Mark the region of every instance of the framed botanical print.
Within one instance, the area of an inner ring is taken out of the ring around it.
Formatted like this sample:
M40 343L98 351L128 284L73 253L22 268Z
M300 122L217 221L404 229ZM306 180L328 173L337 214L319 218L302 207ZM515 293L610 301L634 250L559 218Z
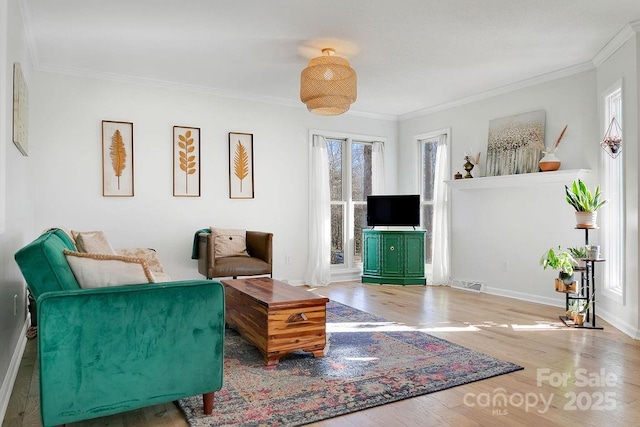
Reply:
M103 196L108 197L130 197L134 196L134 188L133 133L133 123L129 122L119 122L102 120L102 126Z
M254 198L253 150L253 134L229 132L229 197L233 199L250 199Z
M177 197L199 197L201 184L200 175L200 128L181 126L173 126L173 195Z

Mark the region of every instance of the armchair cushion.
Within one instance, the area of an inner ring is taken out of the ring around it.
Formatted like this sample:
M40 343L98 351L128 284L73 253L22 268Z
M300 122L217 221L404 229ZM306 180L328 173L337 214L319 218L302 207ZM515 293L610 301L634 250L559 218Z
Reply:
M246 243L248 256L238 256L216 257L216 240L211 229L203 229L197 231L194 237L194 244L192 252L192 258L198 258L198 271L207 278L249 276L264 275L272 275L272 247L273 233L253 231L246 231Z
M246 242L246 231L237 229L223 229L211 227L211 230L215 240L215 257L217 258L241 256L244 257L248 257Z
M133 284L154 283L155 279L145 260L141 258L130 257L119 255L74 252L66 249L63 252L76 279L81 288L95 288Z

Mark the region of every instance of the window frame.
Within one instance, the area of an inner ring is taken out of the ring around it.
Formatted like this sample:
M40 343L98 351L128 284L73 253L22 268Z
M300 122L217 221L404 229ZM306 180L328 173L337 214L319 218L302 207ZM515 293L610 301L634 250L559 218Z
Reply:
M601 135L605 134L613 117L612 106L615 102L619 104L619 112L616 118L623 132L623 150L615 160L603 149L601 153L602 177L602 187L603 193L608 200L606 204L601 208L603 226L601 235L604 253L607 260L602 267L602 295L614 301L625 304L625 271L623 267L625 263L626 252L625 248L626 244L625 232L626 214L624 202L625 189L624 178L625 174L624 161L624 103L622 79L619 79L601 94ZM611 215L617 215L615 222L611 224Z
M343 216L343 236L344 262L341 264L331 264L331 269L332 273L360 273L362 269L362 261L355 262L355 237L354 233L355 221L354 213L355 211L355 205L366 205L366 201L354 201L352 191L352 144L355 143L373 145L376 141L386 145L387 138L376 136L354 134L339 132L320 130L310 130L310 140L313 140L313 135L318 135L323 137L328 141L343 141L342 184L343 201L330 201L331 206L338 205L344 205Z

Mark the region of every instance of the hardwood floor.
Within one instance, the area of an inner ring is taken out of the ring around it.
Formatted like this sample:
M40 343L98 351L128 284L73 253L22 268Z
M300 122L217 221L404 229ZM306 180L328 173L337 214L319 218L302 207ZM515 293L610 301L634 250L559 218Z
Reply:
M337 301L484 353L524 366L524 370L319 422L313 426L359 427L364 426L491 426L640 425L640 342L632 339L604 322L604 330L584 330L565 327L559 320L560 309L491 295L467 292L445 287L371 285L354 282L345 282L315 289L316 293ZM36 344L32 339L27 345L3 426L39 426L38 374L35 364ZM174 404L168 403L108 417L71 424L72 426L187 426L181 413Z

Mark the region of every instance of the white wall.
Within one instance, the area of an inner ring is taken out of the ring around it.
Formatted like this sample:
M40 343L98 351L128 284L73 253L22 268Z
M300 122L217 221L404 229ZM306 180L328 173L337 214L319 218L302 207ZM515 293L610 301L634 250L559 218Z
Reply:
M306 266L308 235L308 204L309 128L374 136L386 138L388 185L395 186L397 139L397 122L346 115L331 117L315 116L302 107L289 107L218 97L201 93L41 72L36 72L33 80L31 169L34 183L35 223L34 235L48 227L61 226L76 230L102 230L115 247L148 246L156 249L168 273L175 279L202 278L197 271L197 262L190 259L193 234L198 229L213 226L269 231L274 233L274 278L300 283ZM101 120L130 121L134 124L135 195L129 198L102 197ZM172 197L172 129L174 125L201 127L201 198ZM231 200L228 196L228 135L230 131L252 133L254 137L255 198L250 200ZM285 255L290 255L291 263L285 265Z
M640 110L638 104L638 70L640 70L640 35L630 39L597 68L597 86L598 104L602 102L601 95L617 81L622 79L624 141L623 152L616 160L624 162L625 180L624 185L625 221L625 255L624 268L625 274L623 287L624 293L622 302L605 293L599 302L598 309L605 319L616 324L620 329L640 340L640 315L638 311L640 304L640 295L638 289L639 240L638 235L639 180L638 163L640 152L638 148L638 127ZM600 133L607 131L600 125ZM603 119L599 116L599 124Z
M574 229L575 223L573 210L564 200L564 188L562 183L548 184L543 183L525 187L488 189L451 192L452 223L452 279L482 281L489 292L535 301L564 306L564 297L554 291L553 282L556 272L543 270L538 263L543 252L553 246L579 246L584 244L584 234ZM597 180L599 147L598 143L599 129L597 120L595 86L596 72L591 70L457 107L402 121L399 134L399 190L408 192L417 190L416 135L442 128L451 128L452 172L463 171L464 155L470 145L473 152L482 151L481 165L473 170L474 177L484 176L487 145L488 125L490 120L520 113L542 109L546 111L546 145L552 145L566 123L568 127L557 153L562 162L561 169L591 169L587 182Z
M31 88L31 65L27 49L18 0L0 1L0 93L2 97L0 103L0 418L2 420L17 370L25 341L24 335L26 315L25 289L23 279L13 257L14 253L21 247L32 222L33 212L30 193L29 157L24 157L12 143L12 114L13 68L14 62L20 62L29 88Z

